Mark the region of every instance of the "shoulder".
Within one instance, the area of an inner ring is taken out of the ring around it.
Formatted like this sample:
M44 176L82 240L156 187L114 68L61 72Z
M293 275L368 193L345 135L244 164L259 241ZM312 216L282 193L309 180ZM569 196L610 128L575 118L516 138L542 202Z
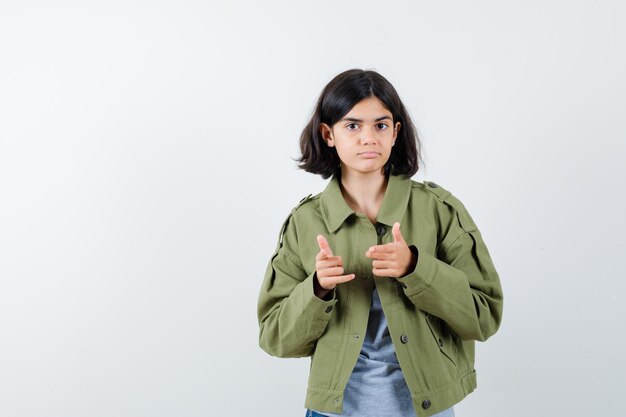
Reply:
M429 200L439 213L444 217L447 213L454 218L458 222L462 229L468 232L476 229L477 227L464 204L448 189L433 181L419 181L411 180L412 193L414 197L420 196L423 199Z
M310 218L310 212L319 212L319 199L321 195L321 192L314 195L313 194L309 194L301 199L299 201L291 210L283 222L280 230L277 248L282 246L284 237L287 232L294 234L296 233L295 227L289 227L289 225L293 223L296 218L303 216Z
M427 181L419 182L411 179L412 183L412 188L418 188L424 192L432 194L432 196L443 202L451 193L445 188L432 181Z
M310 194L300 199L298 203L292 208L286 220L288 220L293 217L297 218L304 217L310 218L312 214L319 212L320 200L322 192L315 194Z

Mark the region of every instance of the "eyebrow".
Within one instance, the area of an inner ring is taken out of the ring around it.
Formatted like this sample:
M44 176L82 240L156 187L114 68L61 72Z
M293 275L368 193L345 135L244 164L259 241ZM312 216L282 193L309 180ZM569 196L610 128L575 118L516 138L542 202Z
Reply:
M360 119L347 117L340 120L342 121L361 122L364 120ZM375 119L374 118L374 122L376 122L388 119L388 120L392 120L390 116L382 116Z

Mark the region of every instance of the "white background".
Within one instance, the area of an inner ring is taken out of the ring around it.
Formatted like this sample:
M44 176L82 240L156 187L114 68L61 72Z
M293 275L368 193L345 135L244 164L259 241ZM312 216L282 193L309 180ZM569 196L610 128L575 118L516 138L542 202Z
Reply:
M502 329L485 343L477 343L478 389L454 408L458 417L509 416L624 416L626 367L624 352L626 225L625 219L626 99L626 6L620 1L522 1L499 2L319 1L300 2L120 1L93 2L3 1L0 5L0 416L302 416L309 359L273 359L258 347L256 297L282 221L303 196L323 190L327 181L297 169L298 138L324 85L336 74L350 68L376 69L392 82L411 113L423 141L426 165L413 179L436 181L463 201L479 227L501 277L505 298Z

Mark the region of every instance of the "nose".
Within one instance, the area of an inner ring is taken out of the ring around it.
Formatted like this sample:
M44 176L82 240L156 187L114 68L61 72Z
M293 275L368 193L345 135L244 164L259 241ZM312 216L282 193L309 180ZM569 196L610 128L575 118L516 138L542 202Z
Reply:
M371 144L371 143L375 144L377 140L377 135L374 128L370 129L372 130L367 129L363 129L361 134L360 137L362 144Z

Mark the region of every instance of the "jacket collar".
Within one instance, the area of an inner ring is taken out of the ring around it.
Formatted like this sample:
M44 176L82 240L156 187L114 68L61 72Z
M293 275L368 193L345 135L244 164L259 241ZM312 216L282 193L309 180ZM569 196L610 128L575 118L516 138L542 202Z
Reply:
M403 175L390 175L381 206L376 220L380 223L390 226L401 220L407 207L411 189L411 179ZM356 213L348 205L342 195L339 183L340 179L334 174L321 196L322 215L329 231L333 233L338 229L349 216Z

